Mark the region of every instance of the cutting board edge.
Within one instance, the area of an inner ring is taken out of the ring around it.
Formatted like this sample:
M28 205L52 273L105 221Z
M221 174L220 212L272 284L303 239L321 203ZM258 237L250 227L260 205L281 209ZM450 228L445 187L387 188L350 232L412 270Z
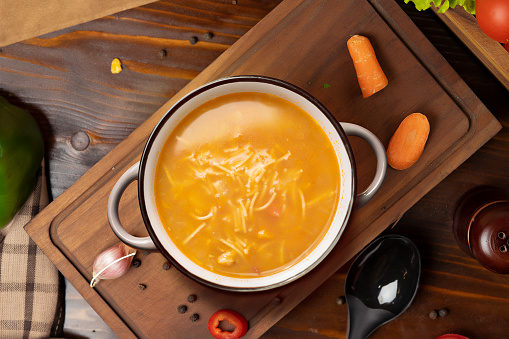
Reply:
M465 151L460 149L454 155L455 158L464 159L459 163L453 165L451 161L440 166L434 170L441 175L434 177L430 175L427 179L420 182L416 187L425 187L419 196L411 196L410 192L406 195L402 197L390 208L397 213L392 213L392 217L386 213L391 213L390 209L385 212L386 220L378 219L375 223L371 224L371 228L376 228L379 234L383 232L390 224L398 219L425 195L457 168L469 158L465 156ZM291 302L284 302L277 308L273 308L267 312L266 310L262 310L264 313L263 318L270 317L272 325L258 325L255 330L252 329L247 333L246 338L258 338L287 314L344 265L356 256L354 255L350 257L343 256L336 264L335 269L327 270L330 274L326 275L316 274L312 277L316 277L315 286L309 293L305 293L295 294ZM497 122L490 124L487 128L487 133L480 134L481 145L474 150L470 149L471 155L480 148L501 130L501 125ZM361 247L364 248L370 241L359 240L359 237L355 237L347 246L353 246L353 243L357 240L361 242ZM296 281L293 289L298 288L300 281ZM406 211L401 214L400 210Z
M474 16L468 13L459 6L456 8L450 8L446 13L438 13L437 9L433 7L433 11L437 16L465 45L485 66L509 92L509 61L509 56L505 50L500 44L486 36L479 27Z
M53 242L49 230L46 232L36 232L35 227L28 227L28 224L25 229L31 238L41 249L48 258L53 262L55 266L61 273L75 288L80 294L118 336L124 338L135 338L137 337L124 321L109 305L94 289L90 288L89 283L66 256L59 249Z

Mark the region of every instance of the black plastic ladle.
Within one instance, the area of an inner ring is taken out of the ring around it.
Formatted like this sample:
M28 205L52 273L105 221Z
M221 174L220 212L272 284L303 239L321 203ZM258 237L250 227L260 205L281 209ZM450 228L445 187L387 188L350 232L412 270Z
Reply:
M386 235L374 240L356 257L347 274L345 286L345 294L348 307L349 320L347 339L365 339L377 328L397 317L409 307L417 292L421 271L420 253L414 243L405 237L398 235Z

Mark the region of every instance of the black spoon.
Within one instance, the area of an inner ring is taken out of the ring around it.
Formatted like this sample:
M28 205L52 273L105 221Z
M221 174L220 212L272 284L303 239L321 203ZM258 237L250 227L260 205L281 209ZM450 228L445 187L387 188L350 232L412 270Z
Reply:
M345 291L349 314L348 339L365 339L378 327L394 319L409 307L416 294L419 282L421 270L420 254L414 243L405 237L397 235L387 235L374 240L357 256L349 270L346 278Z

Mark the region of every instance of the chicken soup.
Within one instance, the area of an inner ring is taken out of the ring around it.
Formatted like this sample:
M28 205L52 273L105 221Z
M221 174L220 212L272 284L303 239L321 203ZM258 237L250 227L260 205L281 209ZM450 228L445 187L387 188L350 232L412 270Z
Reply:
M170 238L184 255L203 268L216 273L237 278L266 276L284 269L294 264L316 247L331 224L339 199L340 170L334 149L326 134L314 119L296 105L271 94L246 92L229 94L210 100L187 115L172 132L165 144L158 160L155 176L155 199L159 216Z

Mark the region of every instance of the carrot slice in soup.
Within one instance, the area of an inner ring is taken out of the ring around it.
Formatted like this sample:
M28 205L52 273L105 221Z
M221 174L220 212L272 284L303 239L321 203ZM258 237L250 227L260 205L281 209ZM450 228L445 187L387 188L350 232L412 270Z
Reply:
M358 35L353 35L347 42L347 46L355 67L356 72L359 85L361 89L363 98L367 98L387 86L388 80L377 59L373 48L368 38Z
M430 127L427 117L420 113L412 113L403 120L389 142L389 145L387 149L387 156L389 165L395 169L400 170L406 169L413 165L418 160L422 154L429 135Z

